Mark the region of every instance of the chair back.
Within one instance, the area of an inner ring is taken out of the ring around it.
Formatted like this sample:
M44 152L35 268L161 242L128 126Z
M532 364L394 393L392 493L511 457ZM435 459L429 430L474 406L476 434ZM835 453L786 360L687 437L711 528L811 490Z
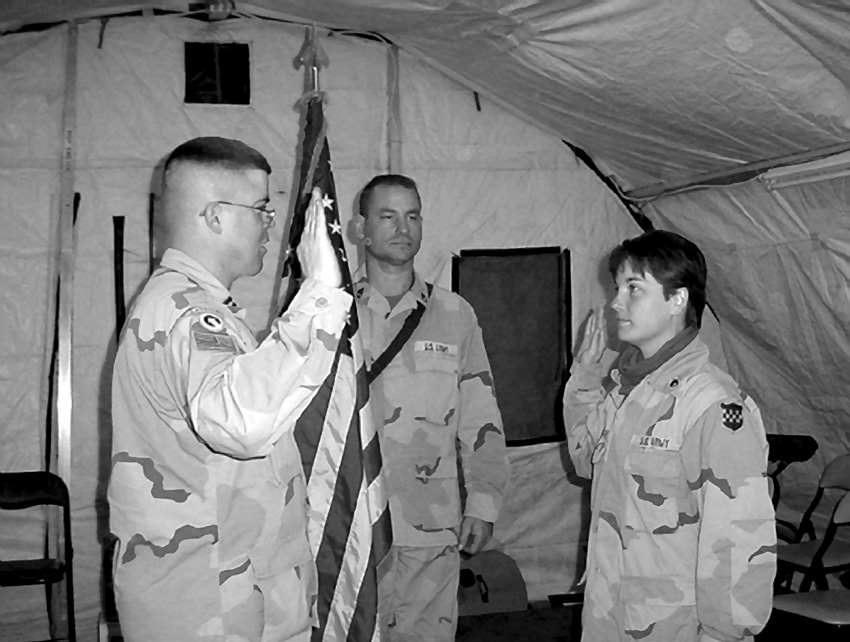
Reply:
M816 539L812 517L824 494L826 489L840 489L850 491L850 453L834 457L826 466L821 475L818 488L810 504L803 515L792 543L800 543L806 534L812 540Z
M819 485L822 488L839 488L850 491L850 452L836 457L827 464L822 473Z
M832 517L826 529L821 543L812 559L812 567L823 567L823 560L828 550L832 544L839 528L850 524L850 493L844 494L834 509Z
M76 641L72 561L73 555L70 500L68 489L64 481L56 474L46 471L28 471L24 472L0 472L0 509L11 510L20 510L36 506L53 505L61 507L64 544L62 558L57 560L46 558L42 560L5 560L0 563L0 586L14 586L44 584L49 604L51 600L50 586L62 578L66 580L67 638L70 642ZM55 625L51 621L51 635Z
M70 502L67 487L61 478L51 472L43 471L31 471L27 472L0 472L0 508L11 510L18 510L40 505L55 505L67 508Z
M842 526L850 524L850 493L846 493L840 500L835 509L833 516L833 522Z

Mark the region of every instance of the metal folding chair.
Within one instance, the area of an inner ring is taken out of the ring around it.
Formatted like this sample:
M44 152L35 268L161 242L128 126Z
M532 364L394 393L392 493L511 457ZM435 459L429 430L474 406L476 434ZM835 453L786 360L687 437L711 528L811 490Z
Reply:
M819 590L828 590L827 575L850 570L850 545L834 539L839 529L850 526L850 493L845 492L835 508L831 519L822 540L812 539L807 541L781 545L777 548L778 564L776 586L778 592L790 592L794 572L802 572L803 576L800 586L800 592L809 591L813 582ZM811 515L825 488L845 488L833 484L844 483L846 474L850 483L850 454L834 459L825 470L821 479L821 486L800 526L799 535L808 532L814 533L814 529L809 527ZM835 467L836 462L841 466Z
M50 604L50 592L54 584L65 582L66 590L67 621L68 633L67 640L75 642L75 629L72 562L73 554L71 531L70 501L67 487L61 478L51 472L16 472L12 473L0 473L0 509L11 510L19 510L42 505L54 505L63 508L64 555L54 558L46 556L38 559L12 560L0 560L0 586L18 586L43 584Z

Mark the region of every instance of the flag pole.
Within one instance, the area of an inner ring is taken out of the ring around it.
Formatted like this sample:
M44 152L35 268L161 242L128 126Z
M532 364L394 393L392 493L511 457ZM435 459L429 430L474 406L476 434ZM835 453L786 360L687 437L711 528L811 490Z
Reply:
M272 315L276 317L286 310L297 291L302 275L300 264L294 250L303 229L303 211L299 217L299 212L304 206L299 200L305 187L312 181L312 167L305 170L302 166L300 173L299 187L296 191L293 215L288 236L284 232L283 245L279 261L279 273L284 278L277 280L273 294ZM303 120L307 121L310 99L321 99L320 82L320 68L329 66L329 60L321 46L316 22L306 29L304 42L294 61L296 69L305 67L304 92L297 102L303 108ZM312 154L301 153L300 163L312 164L315 160Z
M314 22L306 31L305 40L301 50L295 60L296 68L305 67L305 95L301 98L302 102L312 96L320 93L320 68L329 66L329 60L322 47L317 31L317 26Z

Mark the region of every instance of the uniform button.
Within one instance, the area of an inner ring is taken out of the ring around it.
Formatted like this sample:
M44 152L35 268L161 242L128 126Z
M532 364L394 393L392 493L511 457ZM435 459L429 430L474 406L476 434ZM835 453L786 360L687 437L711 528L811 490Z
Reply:
M317 307L326 307L328 303L327 299L323 297L321 297L316 300L316 303Z

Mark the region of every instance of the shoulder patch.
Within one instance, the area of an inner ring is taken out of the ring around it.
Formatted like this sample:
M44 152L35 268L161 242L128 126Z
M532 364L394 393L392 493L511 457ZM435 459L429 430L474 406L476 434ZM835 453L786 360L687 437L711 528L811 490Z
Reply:
M211 312L203 312L191 326L191 336L196 348L202 351L237 353L241 352L234 337L228 332L221 317Z
M215 333L222 332L224 328L224 322L219 316L210 312L201 314L199 322L202 327L207 330Z
M721 403L720 405L722 412L722 422L724 426L735 432L743 425L743 409L741 405L736 403Z

